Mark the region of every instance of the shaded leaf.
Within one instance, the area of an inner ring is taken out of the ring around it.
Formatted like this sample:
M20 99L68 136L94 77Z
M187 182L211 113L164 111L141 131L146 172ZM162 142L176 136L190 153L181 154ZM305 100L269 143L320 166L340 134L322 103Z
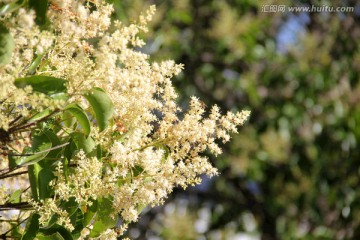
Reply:
M114 227L117 221L116 217L113 219L111 216L112 212L113 214L112 200L108 198L101 198L103 199L98 199L99 203L98 204L98 210L95 218L95 222L93 226L93 228L89 236L90 237L96 237L100 235L101 233L110 228Z
M113 103L109 97L102 89L98 88L94 88L89 92L83 96L87 99L91 106L95 114L95 117L100 130L101 131L103 131L109 124L111 119L112 119L114 108Z
M88 137L90 133L90 122L86 113L79 105L73 103L73 104L68 105L65 110L67 112L71 113L78 121L79 122L86 137Z
M41 169L39 165L37 164L32 165L28 166L28 173L30 184L32 195L32 196L36 202L37 201L39 200L38 185L38 174Z
M82 149L85 153L89 153L93 151L96 146L95 142L94 141L91 137L87 137L87 139L84 134L78 132L74 132L69 135L72 137L73 141L78 149Z
M46 23L46 14L48 5L48 1L46 0L29 0L29 3L30 7L34 8L34 9L36 13L36 20L37 24L42 25Z
M98 209L98 202L97 200L93 200L93 204L92 205L87 207L85 211L84 209L84 214L83 225L86 227L93 219Z
M25 166L34 164L45 158L49 152L44 150L48 150L52 147L52 143L48 136L44 134L40 134L42 135L35 135L33 138L32 145L31 149L27 149L29 150L23 153L26 154L31 154L35 153L34 155L26 156L21 157L15 161L17 165ZM37 152L42 152L37 154L36 155Z
M82 231L84 227L83 223L84 215L79 207L76 212L74 213L70 219L73 226L74 226L74 230L71 232L73 236L74 239L78 239L81 235L81 231Z
M61 235L59 232L57 232L50 235L47 235L39 234L35 237L37 237L37 239L42 240L65 240Z
M33 214L28 221L26 225L25 233L22 237L21 239L24 240L31 240L35 238L39 230L39 221L40 215L38 214Z
M57 224L56 224L51 227L52 228L46 229L42 228L38 231L44 236L49 236L57 233L64 239L68 240L72 240L73 238L70 232L64 227Z
M36 75L38 76L24 77L26 78L19 78L15 80L15 85L19 88L24 88L27 86L31 86L34 91L40 92L45 94L49 94L49 95L57 93L66 92L67 88L66 89L66 84L67 80L62 79L53 77Z

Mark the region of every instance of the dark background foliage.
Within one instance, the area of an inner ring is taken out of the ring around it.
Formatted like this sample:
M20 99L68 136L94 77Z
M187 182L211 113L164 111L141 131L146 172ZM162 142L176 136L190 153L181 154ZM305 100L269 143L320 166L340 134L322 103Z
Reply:
M149 33L144 35L148 43L142 51L149 53L154 60L172 59L186 65L183 74L174 80L183 106L191 95L199 96L206 105L218 104L224 111L229 110L252 109L251 119L225 147L224 154L212 162L220 169L221 175L210 180L206 178L201 186L184 190L176 189L164 206L150 210L143 214L139 223L132 225L128 235L136 239L149 239L153 236L162 239L243 239L318 239L360 239L359 177L360 105L358 104L360 96L359 72L360 60L359 46L360 28L359 3L347 1L281 1L288 6L321 6L328 4L335 6L354 6L356 11L347 13L261 12L263 5L280 5L279 1L200 0L186 1L125 1L114 1L116 9L115 17L127 22L134 18L150 4L156 4L158 9Z

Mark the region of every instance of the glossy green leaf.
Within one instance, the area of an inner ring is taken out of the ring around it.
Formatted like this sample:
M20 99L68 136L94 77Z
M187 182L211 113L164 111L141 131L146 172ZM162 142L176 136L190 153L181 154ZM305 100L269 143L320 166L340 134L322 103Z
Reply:
M23 88L27 86L31 86L34 91L40 92L45 94L49 94L49 95L57 93L66 92L67 88L66 89L66 84L67 80L62 79L53 77L36 75L38 76L24 77L26 78L19 78L15 80L15 85L20 88Z
M102 89L98 88L93 88L90 92L84 95L90 104L95 114L96 121L99 127L100 131L102 131L108 126L113 115L114 109L113 103L110 98Z
M90 133L90 122L86 113L79 105L72 103L66 107L65 111L68 112L76 118L80 124L83 132L84 132L85 136L88 137Z
M89 153L91 152L95 149L96 145L94 141L91 137L87 137L87 139L84 134L78 132L75 132L70 134L71 138L72 136L73 141L78 149L80 150L81 148L85 153Z
M95 218L95 222L93 226L93 228L89 236L90 237L95 237L99 236L102 232L110 228L114 227L117 221L116 216L113 220L113 218L109 216L113 213L112 200L108 198L101 198L103 199L98 199L99 203L98 204L98 210Z
M6 64L10 62L12 54L13 51L15 46L13 38L9 31L6 27L1 24L0 25L0 66Z
M21 239L24 240L30 240L35 239L36 236L39 230L39 221L40 215L38 214L33 214L28 221L26 225L25 234L23 235Z

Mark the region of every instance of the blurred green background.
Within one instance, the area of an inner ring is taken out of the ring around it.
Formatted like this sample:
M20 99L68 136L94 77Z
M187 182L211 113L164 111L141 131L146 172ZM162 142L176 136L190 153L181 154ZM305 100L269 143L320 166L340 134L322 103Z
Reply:
M181 105L185 108L190 95L198 95L207 106L218 104L223 111L248 109L252 111L251 119L232 139L231 143L224 146L224 153L216 159L212 158L213 164L220 169L221 176L211 179L204 177L203 185L185 190L176 189L164 206L145 211L138 223L131 225L127 235L133 239L264 239L360 239L360 193L359 189L360 161L360 85L359 81L360 59L360 3L355 1L284 1L268 0L264 1L246 0L120 0L108 1L115 4L115 17L127 23L134 19L151 4L156 4L158 10L150 26L150 32L143 35L148 43L142 51L150 54L153 60L174 59L177 63L185 63L185 70L174 81L180 95ZM328 4L332 6L354 6L354 12L320 13L261 12L263 5L281 5L293 6L322 6Z

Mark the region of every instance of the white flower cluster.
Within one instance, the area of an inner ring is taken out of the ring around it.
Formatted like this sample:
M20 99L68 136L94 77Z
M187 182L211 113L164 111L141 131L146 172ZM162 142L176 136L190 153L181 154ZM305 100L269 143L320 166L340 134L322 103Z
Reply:
M51 183L57 199L64 200L74 197L79 204L90 206L92 200L108 196L113 196L113 218L119 213L125 222L135 221L144 206L161 204L174 187L191 185L200 183L199 175L204 174L211 176L216 175L217 171L201 153L208 149L216 155L222 153L215 139L222 139L224 143L230 139L229 132L237 132L237 127L243 124L249 116L249 110L235 114L231 113L222 116L217 106L213 107L208 118L204 118L205 107L195 96L191 100L189 109L181 120L177 114L181 110L176 103L177 96L170 79L184 67L171 61L150 64L148 55L135 50L134 47L141 47L145 43L136 35L141 31L146 31L146 25L156 10L152 6L145 15L141 15L138 21L126 27L119 22L111 23L112 6L102 1L51 0L48 15L52 27L51 31L40 31L33 21L34 13L21 10L9 26L15 39L16 45L12 62L0 69L0 99L6 99L19 105L29 104L33 107L41 109L49 106L53 108L63 106L63 102L51 101L37 94L32 94L30 89L16 89L13 84L15 78L25 75L28 66L34 58L33 54L46 54L45 62L36 70L38 74L68 79L69 102L76 102L86 109L87 103L80 96L93 87L103 88L114 103L114 125L100 133L93 127L91 137L107 151L101 161L94 157L88 157L81 151L75 159L75 170L65 179L61 163L57 168L56 179ZM41 214L41 222L45 223L55 213L61 216L62 223L69 229L73 229L65 212L57 208L53 200L49 199L41 205L35 205ZM6 130L11 119L0 112L0 127ZM112 133L117 131L122 136L120 140L113 140ZM17 108L21 115L27 115L26 110ZM105 232L111 237L115 232Z

